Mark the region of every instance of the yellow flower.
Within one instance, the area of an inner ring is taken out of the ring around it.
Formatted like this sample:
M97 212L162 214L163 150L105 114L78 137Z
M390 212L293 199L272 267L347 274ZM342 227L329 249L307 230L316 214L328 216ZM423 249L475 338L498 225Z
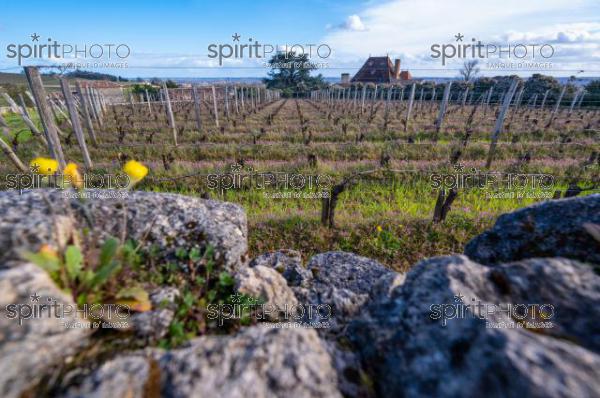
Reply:
M43 244L40 248L38 252L40 254L47 257L52 258L56 258L59 256L58 255L55 249L51 246L47 244Z
M141 163L134 160L130 160L124 165L123 171L129 176L130 180L130 186L142 180L146 176L148 172L148 168Z
M382 227L379 225L377 225L376 229L378 233L382 232Z
M30 165L31 169L40 174L47 175L53 175L58 169L58 163L56 160L49 158L38 157L30 161Z
M76 164L74 163L68 163L66 167L64 168L63 173L64 175L68 177L71 183L71 185L79 189L83 187L83 180L79 172Z

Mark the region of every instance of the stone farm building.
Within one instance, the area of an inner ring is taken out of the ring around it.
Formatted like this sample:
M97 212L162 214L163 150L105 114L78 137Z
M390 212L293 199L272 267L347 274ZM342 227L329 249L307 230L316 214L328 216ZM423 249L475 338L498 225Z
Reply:
M403 83L412 79L412 77L409 71L401 71L400 67L401 63L400 59L396 59L393 64L389 56L384 56L382 57L369 57L365 63L350 81L350 83L363 83L386 84ZM346 76L342 76L342 83L348 83L347 79L350 76L346 74Z

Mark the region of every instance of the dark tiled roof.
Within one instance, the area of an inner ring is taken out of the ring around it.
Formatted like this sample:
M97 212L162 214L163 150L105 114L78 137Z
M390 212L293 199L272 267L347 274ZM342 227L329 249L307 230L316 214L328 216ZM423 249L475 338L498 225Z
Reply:
M361 82L384 83L390 83L394 78L394 66L389 57L369 57L365 63L352 79L351 82Z

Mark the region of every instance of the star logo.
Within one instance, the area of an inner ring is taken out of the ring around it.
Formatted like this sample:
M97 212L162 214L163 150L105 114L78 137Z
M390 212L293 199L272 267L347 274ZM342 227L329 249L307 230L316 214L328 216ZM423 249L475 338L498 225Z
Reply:
M30 36L32 38L32 42L35 41L39 41L40 36L38 35L36 34L38 33L35 33Z
M40 166L38 164L34 164L30 166L30 169L31 173L37 174L39 172L39 168Z
M239 173L242 169L242 165L238 164L240 163L235 163L230 166L232 172L237 173Z
M239 43L240 39L241 35L240 35L236 33L233 36L232 34L233 41L238 41Z
M458 163L453 166L454 170L458 172L462 172L464 170L464 166L460 163Z
M243 296L238 293L237 293L230 295L230 299L232 303L241 303L242 299Z
M41 296L37 295L37 294L35 291L34 294L30 296L32 302L39 302Z
M458 303L463 301L464 296L459 293L456 295L454 295L454 301Z
M458 33L458 34L453 37L455 37L457 42L460 41L462 42L464 37L465 36L460 33Z

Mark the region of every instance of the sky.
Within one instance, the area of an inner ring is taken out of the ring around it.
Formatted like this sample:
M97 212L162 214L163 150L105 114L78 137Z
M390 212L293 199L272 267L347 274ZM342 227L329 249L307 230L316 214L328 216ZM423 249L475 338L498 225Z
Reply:
M22 54L20 65L81 63L85 69L131 77L258 77L266 75L265 58L226 56L235 45L258 43L261 50L291 45L311 52L310 59L324 76L337 77L344 72L354 74L369 55L401 58L401 68L418 77L431 76L454 77L468 56L450 55L466 44L480 43L487 52L484 57L477 56L482 75L512 74L529 75L536 72L561 76L600 76L600 0L378 0L364 1L350 0L256 1L246 2L233 0L226 2L191 0L153 1L28 1L0 0L0 71L20 72L18 53ZM65 49L94 47L94 54L86 53L75 58L67 51L57 56L27 57L27 52L42 44L48 43L48 39ZM505 50L501 59L489 49ZM115 46L121 46L119 55L114 54ZM219 46L224 57L218 62ZM436 57L443 52L449 57ZM110 43L112 51L106 51Z

